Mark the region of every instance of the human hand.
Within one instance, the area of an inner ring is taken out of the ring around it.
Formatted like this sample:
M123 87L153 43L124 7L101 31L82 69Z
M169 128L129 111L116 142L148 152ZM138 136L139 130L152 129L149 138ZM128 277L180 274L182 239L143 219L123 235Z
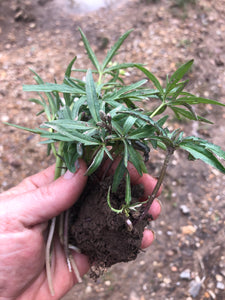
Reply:
M65 175L54 181L54 165L43 171L24 180L17 186L5 192L0 195L0 300L6 299L10 300L15 299L19 300L26 299L59 299L68 292L77 281L75 276L68 269L63 249L57 238L54 243L53 268L53 283L55 295L51 297L48 285L45 268L45 255L46 235L48 224L48 220L58 215L73 205L79 197L85 186L87 177L83 176L86 170L86 164L80 159L80 167L74 175L68 171ZM145 196L151 193L154 187L156 180L146 173L141 178L131 165L130 167L131 177L135 184L143 184L145 191ZM88 258L82 254L74 253L73 255L81 276L85 274L89 268ZM142 247L147 248L152 242L154 238L153 232L145 229ZM154 219L160 214L160 203L155 199L149 212Z

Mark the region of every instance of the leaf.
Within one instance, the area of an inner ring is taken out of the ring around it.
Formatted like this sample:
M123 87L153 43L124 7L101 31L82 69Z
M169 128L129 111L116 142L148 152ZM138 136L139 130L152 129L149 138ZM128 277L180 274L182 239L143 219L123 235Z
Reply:
M62 125L50 124L47 121L45 124L46 126L55 130L63 136L69 138L71 142L72 141L80 142L85 145L98 145L99 143L99 141L95 139L77 131L69 132L67 128ZM54 138L54 133L52 133L52 138ZM51 139L50 133L48 135ZM46 133L44 136L47 137Z
M104 70L113 57L116 55L117 51L123 43L124 41L129 35L133 30L130 30L128 31L120 37L117 41L108 52L104 61L103 62L102 66L102 70Z
M131 63L120 63L122 64L117 64L112 66L108 68L103 70L103 74L108 73L112 71L115 71L123 69L136 67L138 65L143 66L143 64Z
M23 85L23 91L32 92L54 92L54 91L63 93L80 94L82 95L85 94L85 91L80 88L74 87L72 87L66 84L44 83L46 84L34 85Z
M171 104L176 105L184 105L186 103L192 105L203 103L206 104L210 104L214 105L225 106L225 104L222 103L215 100L213 100L205 98L193 96L189 97L183 97L179 98L174 101L171 102Z
M6 122L2 122L5 124L16 128L30 132L36 134L41 134L46 131L39 129L33 129L25 127L10 123Z
M137 170L141 177L142 173L142 169L137 152L133 147L134 146L130 145L127 143L128 150L129 156L129 160L134 166L136 170Z
M88 56L92 63L98 71L100 74L101 70L101 69L98 61L89 43L89 42L84 33L81 29L82 28L78 28L80 32L85 48L87 52Z
M114 193L116 192L119 185L124 176L126 169L125 164L124 166L124 161L125 160L121 159L116 169L113 177L112 192Z
M87 71L86 80L86 87L87 101L88 107L90 111L92 117L96 123L100 121L101 121L99 113L100 107L99 102L96 91L95 86L94 80L93 79L91 70L90 69Z
M124 134L127 134L132 127L135 123L137 119L138 118L131 117L133 116L128 116L128 117L125 122L123 126Z
M176 70L170 78L166 88L166 94L168 94L176 85L176 83L180 81L183 77L190 69L193 64L194 60L193 59L189 61Z
M86 175L90 176L93 172L95 172L102 162L102 161L104 157L104 147L102 147L97 153L92 162L87 170L85 174Z
M164 91L158 80L152 73L142 66L141 66L137 64L135 66L145 74L153 83L158 90L161 96L162 98L164 94Z
M134 90L143 85L148 81L146 79L142 79L144 80L141 80L135 83L128 86L122 87L122 88L118 90L113 93L109 94L106 94L105 98L104 96L104 100L113 100L120 99L122 95L127 94L125 93L132 91L130 90Z
M221 172L225 174L225 169L224 167L213 154L213 153L203 147L203 146L192 143L190 143L184 142L186 143L182 143L178 146L183 149L190 153L195 159L199 159L208 164L214 167L220 171Z

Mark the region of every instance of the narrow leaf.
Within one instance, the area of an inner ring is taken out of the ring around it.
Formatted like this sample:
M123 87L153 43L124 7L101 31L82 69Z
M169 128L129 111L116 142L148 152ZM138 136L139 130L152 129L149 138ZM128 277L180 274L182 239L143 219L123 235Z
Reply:
M81 29L80 27L79 29L80 33L86 50L89 58L90 59L92 63L98 71L100 74L101 70L101 69L98 61L91 47L87 38L84 33Z
M161 97L163 97L164 93L164 91L158 80L152 73L142 66L141 66L137 64L135 66L143 72L150 80L158 90L160 93Z
M102 70L104 70L113 57L116 55L117 51L123 43L124 41L129 35L132 31L133 30L130 30L128 31L120 37L117 41L108 52L106 57L104 61L103 62L102 66Z
M85 174L86 175L90 176L93 172L95 172L102 162L104 155L104 148L102 147L97 153L88 169L87 170Z
M124 161L125 160L121 159L116 169L114 174L112 188L112 192L116 192L119 185L124 176L126 169L125 164L124 166Z

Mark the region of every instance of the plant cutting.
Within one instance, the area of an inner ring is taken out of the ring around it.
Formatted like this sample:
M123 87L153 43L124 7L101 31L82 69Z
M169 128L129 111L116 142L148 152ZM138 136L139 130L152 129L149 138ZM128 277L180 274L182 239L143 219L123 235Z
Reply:
M86 174L88 178L88 183L78 202L70 209L51 221L46 248L46 267L50 290L54 294L51 277L51 250L53 246L53 236L57 232L64 248L69 270L73 269L78 279L80 278L78 271L70 253L70 249L80 251L88 256L92 265L92 274L95 278L100 275L104 269L120 261L127 261L135 259L140 250L143 231L148 223L149 218L148 211L162 184L172 155L179 149L186 151L190 160L200 159L225 174L225 168L219 159L225 159L225 152L218 146L198 137L185 135L181 129L169 129L167 124L171 114L166 114L167 110L171 110L178 119L186 119L199 122L213 123L211 121L197 114L194 107L199 104L225 105L217 101L196 96L184 90L189 80L184 78L193 65L192 59L177 69L171 76L167 76L166 82L162 85L156 77L143 65L138 63L116 63L113 59L117 54L119 49L131 31L127 32L119 38L109 51L101 64L99 62L81 28L80 33L88 56L94 68L90 69L73 69L76 57L71 61L66 70L63 83L45 83L41 77L33 71L36 85L23 85L24 91L37 92L40 97L29 100L41 106L41 110L38 115L45 114L46 120L39 128L33 129L7 123L7 124L39 135L44 139L40 142L47 145L48 155L52 153L56 158L55 179L59 177L67 170L76 171L78 159L83 159L88 167ZM146 162L148 162L151 149L163 152L165 157L158 175L158 179L153 191L147 198L142 201L143 191L141 186L133 186L128 165L132 164L140 176L147 172ZM125 83L124 71L128 68L133 68L139 71L144 78L137 82L129 84ZM77 73L85 74L85 80L73 76ZM145 99L150 104L143 107L142 103ZM109 172L113 168L114 172Z

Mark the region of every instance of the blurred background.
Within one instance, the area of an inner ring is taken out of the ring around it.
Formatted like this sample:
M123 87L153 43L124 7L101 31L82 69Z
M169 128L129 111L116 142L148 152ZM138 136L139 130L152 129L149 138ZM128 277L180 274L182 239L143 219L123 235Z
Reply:
M35 113L40 109L28 101L32 94L22 92L22 84L34 84L30 68L34 70L47 82L62 81L66 67L76 54L75 68L85 68L90 67L78 30L80 26L87 36L93 49L100 60L104 57L109 47L128 29L134 29L118 53L117 61L144 63L163 82L179 65L194 57L194 66L188 76L190 80L188 90L200 96L210 98L225 103L225 0L124 0L120 1L108 0L89 1L57 0L0 0L0 117L1 123L0 148L0 188L2 192L18 183L25 177L43 169L53 162L51 157L46 157L46 147L39 144L39 137L5 126L2 122L9 122L34 128L43 121L42 117L35 118ZM83 283L77 286L62 300L73 300L126 299L130 300L225 299L225 235L224 231L225 219L225 176L200 162L188 163L185 154L179 151L171 162L161 197L162 211L161 217L150 225L156 234L156 241L145 253L141 253L136 261L126 264L118 264L109 270L95 283L86 275ZM195 135L210 140L225 149L225 110L209 105L199 108L202 115L217 123L212 125L173 120L173 126L177 128L181 127L188 135ZM151 174L157 177L162 158L160 154L152 152L148 167ZM136 70L128 69L126 73L126 81L130 83L140 79L140 75Z

